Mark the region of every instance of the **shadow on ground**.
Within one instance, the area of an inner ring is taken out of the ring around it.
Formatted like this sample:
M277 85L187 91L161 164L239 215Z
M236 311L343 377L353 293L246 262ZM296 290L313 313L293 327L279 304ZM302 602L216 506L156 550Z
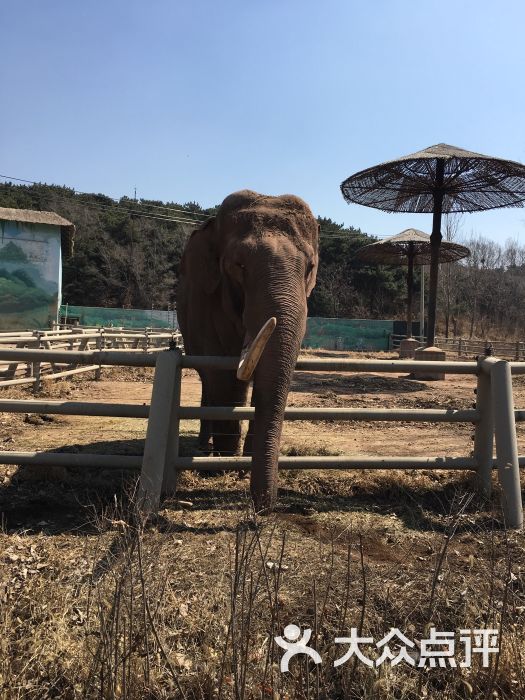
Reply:
M424 391L429 387L423 382L405 377L370 375L365 374L343 375L336 373L319 372L315 373L298 371L294 375L291 388L291 392L316 392L322 390L327 390L343 394L372 394L379 393L386 394L390 393L395 395L404 393Z
M469 503L463 507L464 529L472 529L474 518L476 527L494 526L493 514L487 510L487 504L473 495L469 474L457 474L444 481L409 481L396 478L395 472L375 473L371 478L362 478L362 471L355 477L332 472L295 472L281 475L281 485L276 513L282 519L328 513L372 513L396 515L407 527L416 531L446 531L450 518L469 493ZM118 503L124 513L136 487L137 471L128 470L51 467L20 467L0 488L0 521L5 532L43 532L47 534L72 533L84 534L96 531L102 517ZM182 476L177 498L165 501L163 507L166 512L180 510L179 501L189 501L191 511L232 511L249 513L249 481L233 474L206 477L192 473ZM60 448L53 451L70 452L140 455L144 448L144 440L106 441ZM205 534L231 527L231 522L222 524L215 513L213 524L195 526L158 520L156 525L179 531L189 530ZM181 455L197 454L197 437L181 436Z

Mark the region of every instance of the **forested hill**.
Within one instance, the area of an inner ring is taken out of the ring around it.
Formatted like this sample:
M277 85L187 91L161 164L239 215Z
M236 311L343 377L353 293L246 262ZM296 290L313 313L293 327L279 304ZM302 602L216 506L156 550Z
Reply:
M121 198L118 202L102 194L80 194L67 187L0 183L0 206L53 211L72 221L77 227L74 254L63 262L63 301L71 304L120 307L165 309L175 301L178 267L184 244L191 230L213 213L215 209L204 209L196 203L180 203ZM326 217L318 217L321 228L320 263L317 285L309 301L310 315L339 317L392 318L402 314L406 294L403 268L366 267L354 260L355 253L360 247L375 240L357 229L345 228Z

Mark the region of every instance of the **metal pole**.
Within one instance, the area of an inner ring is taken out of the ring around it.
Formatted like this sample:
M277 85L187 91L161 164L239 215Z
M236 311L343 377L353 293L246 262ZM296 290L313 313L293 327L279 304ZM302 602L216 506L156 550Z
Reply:
M479 372L477 377L476 400L476 409L479 414L479 418L475 428L474 445L474 456L477 467L476 485L478 490L484 497L489 498L492 490L492 481L494 430L493 413L490 375L482 370L481 363L486 358L480 357L478 361Z
M421 268L420 307L420 329L421 343L423 344L425 341L425 265L422 265Z
M286 407L284 414L285 420L303 420L313 421L317 420L352 421L389 421L441 423L464 422L477 423L480 418L479 412L474 409L464 409L460 410L446 409L374 409L360 408L356 409L334 408L308 408ZM184 406L179 409L179 418L183 420L255 420L255 407ZM0 400L0 412L4 402Z
M123 469L140 469L142 458L141 456L122 455L116 454L112 455L96 454L41 452L22 452L0 451L0 464L26 465L43 466L64 466L94 468Z
M521 530L523 526L523 512L520 481L513 395L511 367L508 361L490 358L484 361L485 366L490 365L495 434L496 444L496 457L500 483L502 491L502 505L506 527Z
M436 314L437 302L440 248L442 238L441 231L441 221L444 191L443 190L445 161L442 159L437 159L436 164L436 178L433 196L434 200L433 223L432 232L430 240L431 246L431 258L429 288L428 327L427 341L426 346L430 347L434 345L435 339Z
M460 470L476 470L474 458L462 457L451 457L437 458L391 457L385 458L363 457L327 456L309 457L279 457L278 464L280 469L393 469L425 469ZM250 470L252 466L251 457L178 457L175 463L178 470L244 470Z
M424 370L436 372L456 374L477 374L476 362L393 360L377 360L345 359L337 360L321 358L311 359L299 358L295 367L295 371L314 371L318 372L327 371L367 372L406 373L417 372ZM209 368L227 370L236 369L238 364L238 358L222 356L209 356L185 355L182 360L184 368L200 369ZM0 359L5 359L6 351L0 351Z
M99 364L111 366L126 366L153 367L156 363L156 355L144 352L108 350L62 351L38 349L10 349L0 349L0 360L35 361L61 363L70 365L72 361L76 364ZM238 359L231 362L238 364Z
M160 503L161 493L170 491L174 492L176 485L176 472L174 468L175 460L178 456L179 432L178 410L180 402L180 390L182 355L180 350L176 349L158 354L145 445L139 489L139 507L148 513L157 511Z
M0 399L0 412L17 413L30 413L110 417L147 418L149 414L149 405L134 404L95 402L78 402L68 401Z
M407 287L407 323L406 338L412 338L412 318L413 296L413 281L414 259L414 243L409 241L408 256Z

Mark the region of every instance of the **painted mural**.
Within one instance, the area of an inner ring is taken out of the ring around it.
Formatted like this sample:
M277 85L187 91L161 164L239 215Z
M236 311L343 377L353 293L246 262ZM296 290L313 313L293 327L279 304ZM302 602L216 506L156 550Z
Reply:
M0 330L29 329L47 328L57 317L61 292L61 231L59 226L24 223L9 221L0 221Z

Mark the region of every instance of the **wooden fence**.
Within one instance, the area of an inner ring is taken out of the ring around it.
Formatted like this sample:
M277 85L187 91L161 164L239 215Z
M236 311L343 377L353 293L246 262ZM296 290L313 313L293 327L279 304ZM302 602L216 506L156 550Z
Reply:
M436 336L435 341L436 346L450 354L457 357L471 358L488 353L501 358L516 361L520 361L525 360L525 341L513 341L485 340L462 338L448 338ZM403 335L391 334L389 345L390 350L395 350L399 349L400 341L407 337Z
M66 328L57 328L50 330L41 330L0 333L0 349L33 349L69 351L110 350L126 350L130 352L145 353L157 352L165 349L171 345L181 345L180 332L155 329L93 328L73 326ZM71 355L65 362L31 360L21 361L15 359L7 364L0 361L0 388L15 385L32 385L35 391L39 391L42 381L94 371L95 379L100 379L102 365L80 366Z
M224 357L184 356L179 347L159 354L116 350L76 350L16 349L0 349L0 362L51 362L59 364L67 360L89 367L113 365L155 368L151 406L139 406L135 404L63 401L0 400L0 411L95 416L149 418L143 456L70 453L0 451L0 463L22 465L63 465L67 466L141 469L140 504L148 512L158 509L162 493L172 493L176 490L177 474L179 470L245 470L251 468L251 459L244 457L179 457L179 426L181 419L248 420L254 418L254 407L206 407L181 405L182 369L211 367L221 370L231 370L237 366L238 358ZM319 372L373 372L401 374L423 372L477 375L476 402L473 409L382 409L286 408L284 420L297 420L457 422L471 423L474 427L474 448L472 456L454 457L400 457L380 456L374 457L344 456L280 457L278 467L286 469L449 469L470 470L476 473L478 489L485 495L490 495L492 470L497 467L502 493L502 505L506 526L521 530L523 521L519 466L525 466L525 457L518 457L515 421L525 421L525 411L514 409L512 374L525 374L525 363L511 362L493 357L482 357L476 362L420 362L403 360L299 359L295 370ZM492 455L496 443L496 460Z
M251 468L251 459L244 457L179 457L179 427L181 419L248 420L254 417L254 407L181 406L182 369L212 367L223 371L237 367L237 358L221 357L184 356L179 347L167 352L138 352L130 350L54 350L23 348L0 349L0 363L74 363L85 368L109 366L155 367L151 406L138 406L134 404L64 401L0 400L0 411L32 413L56 413L66 415L148 418L144 456L0 451L0 463L141 469L140 498L145 511L158 508L161 494L175 492L178 470L243 470ZM420 362L403 360L299 359L295 370L318 372L374 372L398 374L424 372L477 375L476 403L473 409L418 409L286 408L285 420L387 421L466 422L474 425L474 450L472 456L395 457L387 456L370 457L346 456L279 457L279 469L451 469L470 470L476 473L479 491L490 494L492 469L497 468L502 491L502 505L507 527L522 528L523 514L518 466L525 465L525 457L518 457L515 421L525 421L525 411L513 408L512 374L525 374L525 364L485 356L476 362ZM496 460L492 455L496 439Z
M279 468L298 469L350 469L361 468L384 469L450 469L471 470L477 473L478 489L486 495L490 494L492 469L497 466L502 492L502 506L507 527L519 529L524 525L519 472L520 463L525 465L525 458L518 457L515 421L525 420L525 411L514 411L512 373L525 375L525 363L514 363L486 356L475 362L330 359L298 360L295 369L303 371L413 373L423 372L477 375L476 408L463 410L441 409L374 409L286 408L284 420L393 421L444 422L468 422L474 425L474 452L472 457L359 457L353 456L279 457ZM147 510L157 510L162 492L175 491L177 471L185 469L202 470L246 470L251 468L251 457L179 457L179 424L181 419L248 420L255 418L254 407L185 407L180 405L182 368L200 369L205 367L226 370L236 369L238 358L194 356L184 356L180 350L158 355L141 477L141 497ZM493 456L494 440L496 444L496 461Z

